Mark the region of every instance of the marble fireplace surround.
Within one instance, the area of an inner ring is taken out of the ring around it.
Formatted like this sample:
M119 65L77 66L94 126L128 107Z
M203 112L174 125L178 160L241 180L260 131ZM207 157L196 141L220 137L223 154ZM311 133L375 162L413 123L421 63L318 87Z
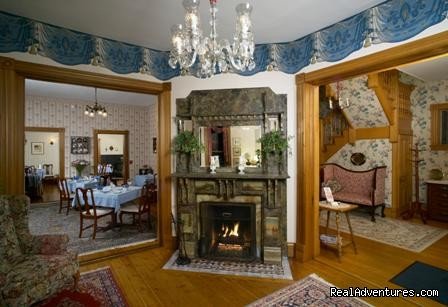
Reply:
M178 217L182 220L186 251L189 257L195 258L200 256L199 249L205 236L201 221L201 203L207 203L232 204L243 203L255 206L256 258L263 263L281 263L282 256L286 256L286 202L287 158L283 159L280 173L270 173L268 168L256 168L250 169L243 175L238 174L236 169L228 168L218 169L216 174L211 174L207 168L200 166L199 157L193 156L190 160L189 171L179 171L186 169L176 164L176 172L172 175L176 183L176 204ZM252 88L246 89L211 90L207 91L193 91L186 99L176 99L176 117L180 127L190 126L194 134L199 136L199 126L261 125L263 133L268 132L273 118L277 120L279 129L286 135L286 95L277 95L269 88ZM188 125L184 125L184 121L192 121Z

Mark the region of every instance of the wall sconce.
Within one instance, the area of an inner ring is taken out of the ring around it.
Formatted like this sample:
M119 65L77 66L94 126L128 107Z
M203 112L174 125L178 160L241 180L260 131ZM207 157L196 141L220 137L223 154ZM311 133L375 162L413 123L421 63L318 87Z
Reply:
M156 154L157 152L157 138L155 137L153 137L152 140L153 153Z

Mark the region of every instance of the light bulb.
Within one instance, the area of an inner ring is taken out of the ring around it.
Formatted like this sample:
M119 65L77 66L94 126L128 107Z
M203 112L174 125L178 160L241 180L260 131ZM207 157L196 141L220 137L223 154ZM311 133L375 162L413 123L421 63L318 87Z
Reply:
M98 110L98 114L101 115L103 114L102 110Z
M107 112L103 112L102 116L105 117L107 117Z
M92 112L90 112L89 116L92 117L94 117L94 113Z
M85 115L89 115L89 111L86 109L84 112Z

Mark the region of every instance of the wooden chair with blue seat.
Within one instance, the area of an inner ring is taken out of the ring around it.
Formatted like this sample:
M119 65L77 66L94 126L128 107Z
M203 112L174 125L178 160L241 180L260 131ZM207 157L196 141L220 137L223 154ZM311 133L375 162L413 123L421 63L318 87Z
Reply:
M75 193L76 197L76 203L79 208L80 216L80 227L79 238L81 238L83 230L93 227L93 239L95 239L97 230L100 228L104 230L110 229L110 227L116 225L116 217L114 208L107 208L97 207L95 203L93 191L91 188L84 189L82 188L77 188ZM106 217L111 215L111 224L108 225L108 227L98 227L98 220ZM93 224L84 227L84 220L93 220Z

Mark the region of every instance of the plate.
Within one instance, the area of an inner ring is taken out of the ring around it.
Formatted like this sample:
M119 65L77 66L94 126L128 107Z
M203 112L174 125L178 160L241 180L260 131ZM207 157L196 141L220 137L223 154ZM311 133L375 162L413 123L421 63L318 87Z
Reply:
M357 152L352 154L350 159L352 163L353 164L358 166L363 165L366 161L365 155L363 153Z

